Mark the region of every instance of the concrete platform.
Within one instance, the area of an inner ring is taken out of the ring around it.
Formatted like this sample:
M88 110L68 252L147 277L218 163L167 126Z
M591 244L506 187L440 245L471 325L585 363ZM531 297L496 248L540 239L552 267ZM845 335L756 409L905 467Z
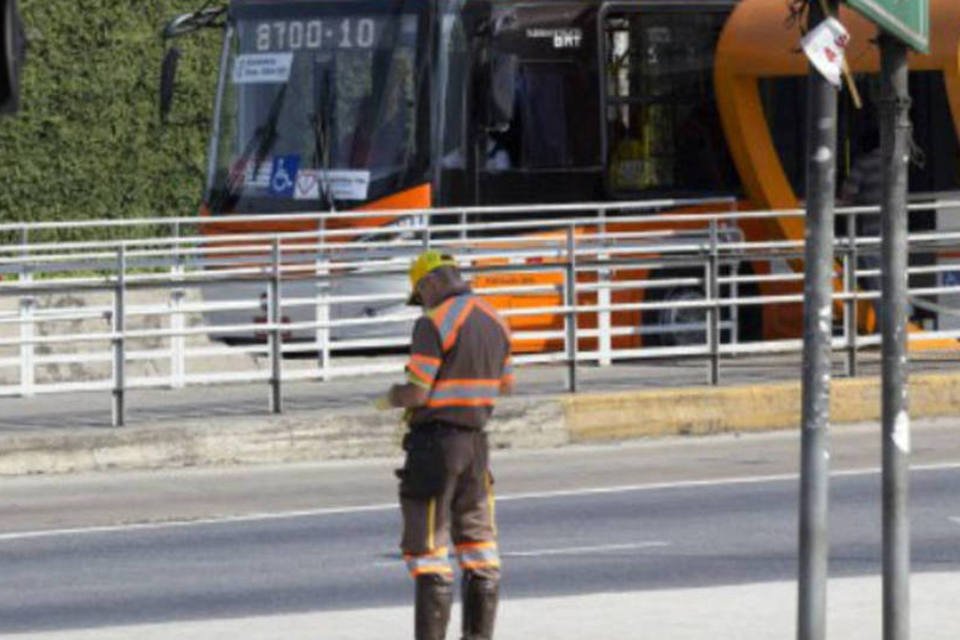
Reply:
M279 416L267 412L267 385L241 385L130 392L128 427L110 428L110 396L105 394L72 394L0 400L0 475L284 462L396 455L403 430L399 411L377 412L371 402L397 379L396 375L291 384L284 388L285 412ZM580 368L579 394L564 393L565 367L533 367L520 370L518 395L501 401L489 430L497 448L553 447L569 443L650 437L797 428L800 422L799 356L724 361L721 386L706 386L704 362L682 361ZM918 417L960 415L960 375L953 357L915 359L910 380L911 416ZM877 420L880 414L880 387L876 357L864 357L865 377L840 378L841 364L832 383L832 421L837 424Z

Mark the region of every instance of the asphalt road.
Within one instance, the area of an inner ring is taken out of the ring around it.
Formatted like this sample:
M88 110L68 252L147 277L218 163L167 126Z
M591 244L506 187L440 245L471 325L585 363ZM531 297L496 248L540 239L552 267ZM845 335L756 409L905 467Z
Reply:
M0 633L86 628L402 606L409 603L410 584L396 551L398 518L389 471L395 460L356 463L3 480L0 528ZM602 447L574 447L552 451L507 453L494 457L501 495L498 510L506 572L505 600L657 591L788 581L796 576L797 434L768 434L759 436L676 439ZM880 502L876 426L835 430L833 442L834 476L831 497L832 576L868 576L880 572ZM942 421L918 425L912 490L913 570L940 574L960 572L960 448L954 424Z

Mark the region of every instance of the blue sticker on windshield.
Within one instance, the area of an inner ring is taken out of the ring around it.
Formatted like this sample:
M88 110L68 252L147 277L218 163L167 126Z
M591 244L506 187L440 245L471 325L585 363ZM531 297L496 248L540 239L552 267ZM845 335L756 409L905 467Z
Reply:
M296 179L300 163L300 156L296 155L287 155L283 156L276 156L273 161L273 165L270 178L269 192L272 196L281 197L292 198L294 194Z

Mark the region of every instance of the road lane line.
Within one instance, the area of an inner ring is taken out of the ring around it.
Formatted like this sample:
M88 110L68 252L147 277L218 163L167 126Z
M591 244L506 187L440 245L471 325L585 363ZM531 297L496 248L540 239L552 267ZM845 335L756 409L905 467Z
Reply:
M564 555L573 555L595 553L604 553L625 550L633 550L649 548L668 547L670 543L662 541L651 541L637 543L627 544L587 546L537 550L531 551L523 551L501 552L500 556L507 557L534 557Z
M651 548L669 547L671 543L663 541L646 541L635 543L557 548L526 551L500 551L500 557L531 557L601 553L605 553L624 550L634 550ZM387 561L376 561L371 565L377 567L395 567L403 562L402 556L398 554L395 559Z
M293 511L257 513L244 515L186 520L172 520L168 521L56 529L6 533L0 534L0 542L4 541L21 540L73 535L122 532L142 530L160 530L195 526L237 523L249 523L330 515L385 511L398 508L396 503L380 504Z
M277 521L289 519L388 511L396 510L398 505L392 502L380 504L338 507L280 512L268 512L210 518L113 525L0 533L0 542L38 539L62 536L171 529L196 526ZM770 482L793 481L799 479L798 473L667 482L513 494L498 496L497 503L525 500L652 491L660 490L759 484ZM911 467L911 472L960 470L960 463L942 463ZM831 472L831 477L851 477L880 474L880 467Z
M757 484L772 482L799 480L799 473L755 476L683 481L660 483L650 483L639 485L627 485L607 487L524 493L496 497L498 502L516 500L603 494L704 487L720 485ZM870 468L830 472L830 477L850 477L879 474L882 470L878 467ZM955 470L960 469L960 463L945 463L943 464L920 465L910 468L913 472Z

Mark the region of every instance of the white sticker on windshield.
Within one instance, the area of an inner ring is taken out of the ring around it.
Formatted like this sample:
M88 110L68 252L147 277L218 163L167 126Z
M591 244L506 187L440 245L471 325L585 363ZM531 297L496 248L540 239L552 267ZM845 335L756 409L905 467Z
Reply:
M362 170L332 170L328 171L303 169L298 172L294 193L294 198L298 200L320 200L321 187L329 191L335 200L367 200L370 177L370 172Z
M283 83L287 82L290 76L294 54L290 52L284 53L244 54L237 57L233 71L233 84L250 84Z

